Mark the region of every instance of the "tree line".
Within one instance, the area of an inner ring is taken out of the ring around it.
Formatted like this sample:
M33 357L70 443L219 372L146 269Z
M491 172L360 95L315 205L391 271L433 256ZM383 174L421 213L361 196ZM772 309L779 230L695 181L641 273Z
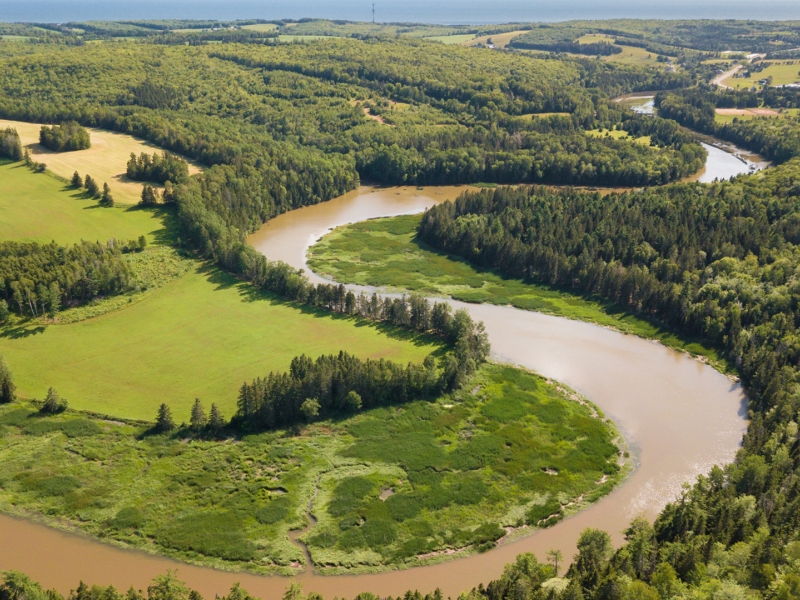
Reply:
M189 177L188 165L186 161L179 157L165 151L160 156L157 152L151 156L142 152L138 158L133 152L127 164L127 177L133 180L155 182L163 184L169 181L174 184L180 184Z
M130 267L122 258L123 252L138 251L143 247L141 240L124 243L111 241L107 243L87 242L62 247L54 242L48 243L5 241L0 243L0 288L2 296L0 309L7 311L9 307L22 316L36 317L53 314L65 307L87 302L98 296L121 294L130 289L133 279Z

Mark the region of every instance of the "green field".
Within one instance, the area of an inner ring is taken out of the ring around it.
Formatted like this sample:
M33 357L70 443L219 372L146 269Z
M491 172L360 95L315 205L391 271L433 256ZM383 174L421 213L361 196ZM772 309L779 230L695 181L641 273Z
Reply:
M715 350L692 340L683 339L606 302L543 286L505 278L455 257L435 251L415 239L420 214L361 222L339 228L326 236L309 251L309 266L316 272L328 275L339 281L382 287L394 290L410 290L428 294L448 296L468 302L487 302L592 322L651 339L658 339L667 346L705 357L716 367L722 370L728 369Z
M164 212L153 209L123 208L101 208L96 200L87 199L84 193L75 189L49 173L35 174L22 163L11 163L6 161L0 163L0 240L34 240L44 242L55 241L61 244L74 243L81 240L94 241L105 241L111 238L123 240L134 239L145 234L152 242L163 238L166 234L164 223Z
M288 434L282 431L242 437L234 443L192 438L189 431L149 437L143 428L69 413L53 417L40 417L25 403L0 407L0 508L5 512L34 511L62 527L71 526L90 534L193 562L231 569L289 573L303 563L302 551L288 540L288 530L306 525L305 509L313 495L317 525L303 536L321 572L378 570L436 562L490 548L510 527L512 536L533 532L533 527L517 530L521 525L547 526L593 502L611 490L627 473L614 426L578 397L522 370L488 364L470 379L463 391L442 398L369 411L344 420L325 421ZM424 555L447 549L457 550L457 554Z
M157 290L127 308L97 318L65 325L44 325L37 322L22 326L12 325L0 330L0 352L11 368L21 395L40 399L52 385L77 409L134 419L153 419L159 403L168 402L179 419L188 419L190 406L196 396L219 405L228 416L235 406L238 390L243 382L276 371L286 371L293 357L303 353L313 357L346 349L357 356L419 362L439 347L427 340L404 341L397 332L372 324L315 312L257 293L253 287L215 269L201 266L185 276Z
M773 86L795 83L800 83L800 60L792 60L790 61L764 61L768 66L763 70L759 72L753 72L749 78L738 78L734 77L726 79L725 83L735 88L749 88L754 85L759 86L759 81L771 77Z

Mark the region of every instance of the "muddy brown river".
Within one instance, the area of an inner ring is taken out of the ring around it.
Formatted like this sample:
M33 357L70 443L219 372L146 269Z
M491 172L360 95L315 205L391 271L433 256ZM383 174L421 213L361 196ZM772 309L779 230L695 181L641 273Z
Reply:
M653 518L665 504L678 496L683 485L715 465L732 461L745 429L746 401L740 386L698 361L656 343L586 323L505 307L485 305L466 305L454 302L485 323L496 359L522 365L568 385L590 399L617 423L629 446L635 467L631 476L612 493L584 511L549 528L482 554L435 565L371 575L319 576L309 570L295 578L308 591L321 592L328 600L335 596L351 598L361 591L397 596L412 588L426 593L438 587L451 596L496 577L520 552L535 552L541 560L548 549L557 548L570 558L580 531L587 527L606 529L619 544L622 531L637 514ZM112 584L124 590L132 585L143 589L154 576L176 568L179 576L208 599L226 592L235 581L264 600L280 597L291 579L225 572L189 565L137 551L125 550L27 521L0 515L0 570L13 569L23 571L46 586L66 593L81 580L98 584ZM293 211L270 221L248 240L266 255L304 269L306 248L334 226L382 216L415 213L459 194L465 187L381 188L364 187L329 202Z

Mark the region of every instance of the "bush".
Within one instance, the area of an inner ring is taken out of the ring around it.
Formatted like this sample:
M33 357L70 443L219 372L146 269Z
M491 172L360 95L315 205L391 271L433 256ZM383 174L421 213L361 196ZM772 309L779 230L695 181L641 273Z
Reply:
M255 517L258 522L267 525L276 523L284 519L289 514L290 503L287 497L279 497L271 501L267 504L259 508L255 513Z
M401 522L407 519L412 518L418 514L422 508L419 498L406 494L396 494L387 498L385 502L390 514L396 521Z
M116 529L138 529L144 525L145 521L145 516L137 507L126 507L119 510L114 518L109 523L110 526Z
M530 508L526 516L528 524L535 526L538 525L541 520L549 517L561 511L561 504L557 499L551 498L543 505L535 505Z
M333 516L342 516L346 514L358 503L366 497L369 493L373 491L375 484L366 478L357 476L344 479L338 484L334 491L333 496L328 506L328 512Z
M241 518L231 511L205 511L186 515L177 519L156 533L156 540L164 546L184 551L190 551L227 560L252 560L255 556L255 546L247 538L241 527Z
M75 121L71 121L50 127L46 126L42 126L40 133L40 143L45 147L56 152L81 150L90 148L91 144L88 131L82 127Z

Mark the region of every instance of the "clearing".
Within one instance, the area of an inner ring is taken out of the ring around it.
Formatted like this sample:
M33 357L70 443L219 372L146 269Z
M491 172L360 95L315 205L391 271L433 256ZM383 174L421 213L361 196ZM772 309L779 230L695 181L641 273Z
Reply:
M63 325L48 325L36 322L0 328L0 352L13 372L20 395L30 398L43 398L49 386L53 386L68 400L72 408L132 419L152 420L160 403L169 403L178 421L186 419L195 396L216 404L230 417L242 383L275 371L286 371L293 357L304 353L314 358L345 349L363 358L386 358L402 363L420 361L440 347L430 339L413 337L388 327L302 308L257 291L254 287L214 268L202 265L127 307L96 318Z
M131 181L126 175L127 165L131 153L139 154L143 152L150 154L163 151L163 149L143 140L124 134L93 128L86 128L89 133L92 145L90 149L67 152L53 152L43 147L38 143L41 124L16 121L0 120L0 128L12 127L16 129L24 146L28 149L33 160L45 163L50 171L69 180L76 170L82 176L89 174L97 181L102 189L103 182L108 183L115 201L124 204L134 204L139 202L144 183ZM201 169L198 164L189 162L189 174L199 173Z
M528 30L517 30L514 31L478 37L467 41L463 45L472 46L480 44L487 45L490 43L497 48L505 48L510 43L512 39L524 33L528 33Z
M77 190L49 173L35 173L22 162L0 162L0 180L3 184L0 188L0 240L29 240L43 242L55 241L60 244L76 243L82 240L91 241L106 241L112 238L123 240L135 239L144 234L150 242L161 241L167 233L164 225L165 211L161 209L148 209L128 207L102 208L95 199L88 199L83 191Z

